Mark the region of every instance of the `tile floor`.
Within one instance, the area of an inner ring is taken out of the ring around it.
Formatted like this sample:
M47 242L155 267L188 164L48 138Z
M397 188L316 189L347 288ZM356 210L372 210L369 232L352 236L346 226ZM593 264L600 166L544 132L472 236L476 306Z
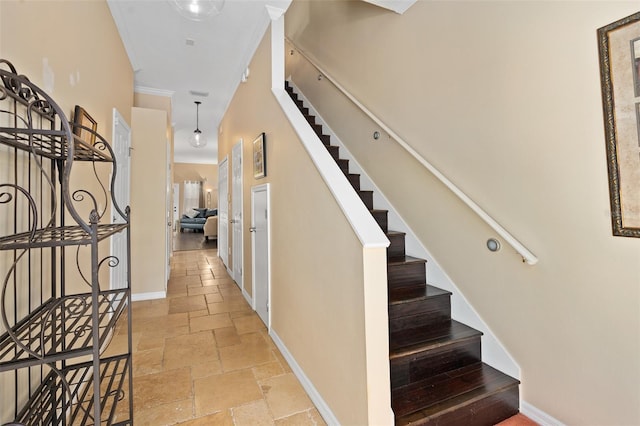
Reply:
M268 334L265 326L248 304L220 261L215 250L207 250L174 252L171 275L166 299L136 302L132 306L133 375L134 379L134 424L152 426L175 425L191 426L326 425ZM127 346L126 319L122 318L106 353L121 353ZM500 426L532 426L537 424L520 414L502 422Z
M136 425L178 425L192 426L239 425L324 425L325 423L268 334L265 326L250 307L218 258L216 250L174 252L167 299L132 303L133 374L134 378L134 416ZM121 325L107 350L116 352L126 344L125 320Z

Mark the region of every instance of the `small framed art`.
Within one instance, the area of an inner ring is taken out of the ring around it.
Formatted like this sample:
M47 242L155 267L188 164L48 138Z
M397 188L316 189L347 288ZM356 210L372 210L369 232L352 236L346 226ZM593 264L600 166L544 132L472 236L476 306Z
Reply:
M266 155L265 134L263 131L253 142L253 159L254 179L260 179L265 177L267 172L266 163Z

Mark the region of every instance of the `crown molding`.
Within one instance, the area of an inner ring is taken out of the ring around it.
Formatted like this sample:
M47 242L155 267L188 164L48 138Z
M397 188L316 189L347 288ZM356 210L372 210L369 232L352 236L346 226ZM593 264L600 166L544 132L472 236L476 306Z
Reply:
M137 85L133 88L135 93L151 95L159 96L168 97L172 98L176 91L172 91L163 89L159 89L146 86L141 86Z
M418 0L362 0L364 1L386 9L391 10L399 14L402 14L414 4Z

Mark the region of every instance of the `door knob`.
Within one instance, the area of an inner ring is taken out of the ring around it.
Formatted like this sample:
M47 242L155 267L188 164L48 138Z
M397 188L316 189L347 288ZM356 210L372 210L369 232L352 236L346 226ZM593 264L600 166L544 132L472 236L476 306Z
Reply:
M256 232L256 227L250 227L249 230L251 232Z

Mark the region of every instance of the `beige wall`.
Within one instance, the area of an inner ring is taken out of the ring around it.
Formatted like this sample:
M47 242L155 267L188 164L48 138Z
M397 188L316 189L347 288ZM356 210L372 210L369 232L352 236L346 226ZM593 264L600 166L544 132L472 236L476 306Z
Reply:
M287 13L289 35L352 93L522 241L541 259L537 266L526 266L507 245L498 254L490 254L483 245L494 233L385 135L377 142L370 137L377 128L353 111L349 103L334 99L316 74L292 76L332 127L522 367L522 399L567 424L640 424L640 240L611 236L596 29L637 11L637 2L418 2L402 16L359 2L295 2Z
M50 94L71 120L75 104L83 106L98 123L98 132L110 141L112 131L112 110L114 106L130 123L130 110L133 103L133 72L107 5L105 1L0 1L0 57L13 63L17 70ZM75 164L72 184L75 189L87 189L96 195L101 208L109 208L101 196L102 191L96 182L91 167L85 164ZM13 372L0 373L0 424L13 420ZM75 269L75 248L66 250L69 261L67 268L68 282L75 288L67 289L67 293L76 290L85 292L89 289L85 285L73 286L80 280ZM7 215L0 215L0 236L7 235L12 228L12 218ZM5 180L7 150L0 149L0 184ZM89 274L87 248L83 248L80 256L84 274ZM8 257L0 255L0 275L4 280ZM109 284L108 268L103 268L100 278L103 288ZM107 183L109 169L98 165L98 174ZM109 256L109 242L100 244L100 257ZM84 218L88 218L88 209L85 203L79 209ZM44 277L49 274L46 254L43 265ZM38 262L32 261L30 274L36 273ZM21 271L19 282L26 282L27 271ZM34 258L42 255L34 253Z
M167 182L167 160L165 124L167 119L165 111L133 107L132 115L131 195L132 215L131 214L132 292L135 295L164 292L166 288L166 264L167 250L166 246L167 196L166 186Z
M14 63L19 73L23 73L51 95L70 117L75 104L83 106L98 123L98 130L107 140L111 140L112 108L116 107L126 120L130 123L130 108L133 103L133 71L110 13L106 1L26 1L1 1L2 19L0 34L2 57Z
M167 113L166 131L166 136L171 145L170 154L171 152L171 162L173 162L173 140L172 115L172 98L167 96L154 95L136 92L134 95L134 106L143 108L154 109L164 111Z
M381 253L364 253L362 246L281 111L271 92L270 35L266 34L250 65L252 77L238 88L221 125L219 159L231 154L231 148L239 139L243 139L244 219L244 288L250 295L251 289L250 190L253 185L271 183L271 300L272 330L283 342L342 424L368 424L365 342L364 258L373 259ZM265 179L254 180L251 166L252 142L261 131L266 133L268 175Z

